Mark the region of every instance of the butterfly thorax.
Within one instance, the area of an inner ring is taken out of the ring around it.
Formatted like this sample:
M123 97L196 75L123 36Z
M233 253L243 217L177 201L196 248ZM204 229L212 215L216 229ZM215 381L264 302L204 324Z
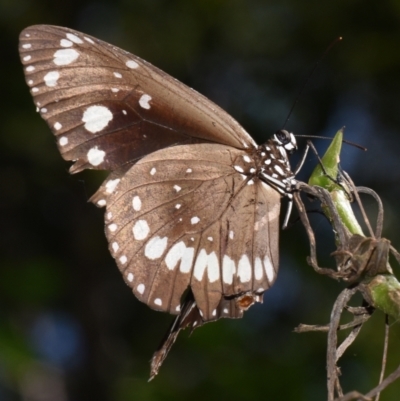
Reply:
M248 183L251 185L256 177L274 188L284 196L291 192L291 186L294 176L289 161L289 155L297 148L297 144L294 135L283 130L276 132L273 137L250 153L241 157L237 157L234 161L233 165L236 171L249 178Z

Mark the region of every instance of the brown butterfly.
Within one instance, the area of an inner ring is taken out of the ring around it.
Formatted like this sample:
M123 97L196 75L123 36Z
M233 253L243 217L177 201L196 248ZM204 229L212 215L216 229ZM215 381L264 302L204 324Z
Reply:
M90 200L99 207L105 207L106 234L110 250L125 280L137 298L154 309L178 315L167 337L153 357L151 379L155 375L180 330L188 326L193 328L222 317L239 318L254 302L262 302L263 293L272 286L277 276L280 202L283 195L290 198L294 176L287 157L297 146L293 134L281 130L265 143L259 146L236 121L211 101L140 58L88 35L66 28L42 25L26 28L20 35L20 53L27 82L38 110L56 137L59 150L64 159L74 161L69 172L76 173L86 169L111 170L110 175Z

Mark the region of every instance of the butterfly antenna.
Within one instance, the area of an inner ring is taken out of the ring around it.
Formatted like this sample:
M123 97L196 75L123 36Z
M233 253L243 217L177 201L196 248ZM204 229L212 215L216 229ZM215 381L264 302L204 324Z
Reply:
M291 108L285 121L282 129L284 129L288 122L295 107L300 99L301 95L308 84L311 78L315 72L321 62L324 58L330 51L333 47L335 45L342 40L342 37L338 37L330 44L319 59L318 59L310 73L304 82Z
M354 142L343 139L343 141L342 142L347 144L348 145L352 146L364 151L368 151L366 150L368 149L363 146ZM312 138L323 139L332 140L332 138L330 137L321 136L313 135L296 135L296 137L308 138Z

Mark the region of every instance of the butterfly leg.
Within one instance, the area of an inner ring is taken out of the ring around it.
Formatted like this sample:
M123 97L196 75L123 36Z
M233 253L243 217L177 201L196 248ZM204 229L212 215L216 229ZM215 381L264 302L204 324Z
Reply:
M287 207L287 210L285 215L284 222L282 228L282 229L286 229L287 228L289 219L292 211L293 205L293 196L292 194L288 194L288 199L289 199Z
M294 171L294 176L296 176L299 172L303 166L308 153L311 145L310 146L311 142L309 141L307 141L307 144L302 156L302 157L296 167Z

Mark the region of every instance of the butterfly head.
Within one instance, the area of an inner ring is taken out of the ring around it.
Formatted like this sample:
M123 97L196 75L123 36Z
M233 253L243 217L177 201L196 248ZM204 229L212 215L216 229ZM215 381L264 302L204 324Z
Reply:
M297 142L294 135L285 130L280 130L274 133L272 140L278 145L276 146L282 146L289 154L293 153L293 151L297 150Z

